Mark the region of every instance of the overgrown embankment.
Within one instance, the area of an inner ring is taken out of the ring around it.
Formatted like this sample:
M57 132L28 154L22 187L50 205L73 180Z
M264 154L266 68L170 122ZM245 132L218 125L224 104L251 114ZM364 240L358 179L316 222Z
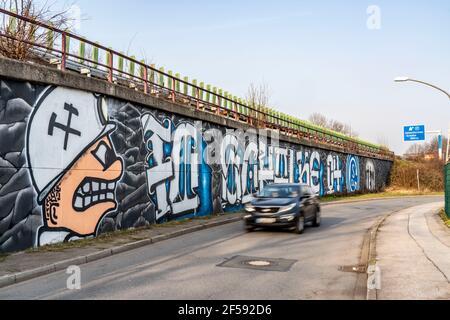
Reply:
M444 190L443 163L438 160L405 160L397 158L394 162L391 174L390 189L393 190L413 190L423 192L443 192Z

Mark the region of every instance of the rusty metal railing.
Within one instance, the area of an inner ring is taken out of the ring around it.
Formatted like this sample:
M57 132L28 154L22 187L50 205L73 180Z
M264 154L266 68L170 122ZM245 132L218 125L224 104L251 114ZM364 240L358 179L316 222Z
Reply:
M179 74L174 74L161 68L157 69L153 64L149 65L144 61L139 61L133 56L129 56L106 47L65 30L61 30L47 23L34 20L0 8L0 14L37 26L36 34L45 35L45 43L21 39L10 33L0 32L0 36L13 41L23 42L30 46L41 59L45 63L56 65L63 71L76 71L91 77L99 78L109 82L128 87L156 97L168 99L172 102L195 108L200 111L212 113L245 123L256 128L264 128L278 130L286 135L321 143L343 147L349 152L362 152L369 155L393 158L393 153L376 145L323 128L263 106L252 105L220 89L199 83L194 79L191 83L187 77L181 78ZM78 44L78 51L70 51L74 44Z

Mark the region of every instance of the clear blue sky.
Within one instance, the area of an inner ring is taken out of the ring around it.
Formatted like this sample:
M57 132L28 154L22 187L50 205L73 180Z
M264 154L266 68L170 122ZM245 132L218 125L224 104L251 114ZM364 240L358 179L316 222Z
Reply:
M402 142L402 125L425 124L428 130L448 130L450 119L450 101L443 95L428 88L412 84L396 84L392 81L396 76L405 75L432 82L450 91L450 1L410 1L392 0L354 1L236 1L164 1L132 0L128 1L78 0L76 4L80 7L84 19L78 33L106 45L150 60L157 65L220 87L243 97L250 83L267 82L271 92L271 106L306 120L312 112L319 112L331 118L352 124L353 129L359 133L361 138L374 142L386 139L391 149L402 154L410 144ZM369 17L366 11L369 5L377 5L381 10L381 30L368 30L366 22Z

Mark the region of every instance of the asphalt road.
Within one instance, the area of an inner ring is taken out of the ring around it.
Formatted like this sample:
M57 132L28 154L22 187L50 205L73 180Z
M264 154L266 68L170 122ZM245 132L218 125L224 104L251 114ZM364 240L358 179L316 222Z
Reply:
M356 273L339 271L339 266L358 265L364 235L379 217L388 213L413 206L443 200L435 197L420 197L342 204L335 204L323 207L322 227L318 228L307 228L304 234L300 235L288 232L260 231L252 233L243 232L242 223L235 223L196 232L117 255L81 266L81 290L68 290L66 284L69 276L64 272L58 272L9 287L0 289L0 299L183 299L199 300L208 299L352 299L357 277ZM279 258L296 260L295 264L286 272L221 267L217 265L237 255L265 258Z

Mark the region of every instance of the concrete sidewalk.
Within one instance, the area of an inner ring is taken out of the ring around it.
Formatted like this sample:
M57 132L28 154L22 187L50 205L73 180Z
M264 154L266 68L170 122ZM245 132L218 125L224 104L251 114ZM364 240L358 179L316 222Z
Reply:
M378 265L381 269L381 288L378 292L377 299L383 300L450 299L450 229L444 225L438 213L439 209L444 206L444 202L437 202L404 210L388 218L380 229L377 238L377 251Z

